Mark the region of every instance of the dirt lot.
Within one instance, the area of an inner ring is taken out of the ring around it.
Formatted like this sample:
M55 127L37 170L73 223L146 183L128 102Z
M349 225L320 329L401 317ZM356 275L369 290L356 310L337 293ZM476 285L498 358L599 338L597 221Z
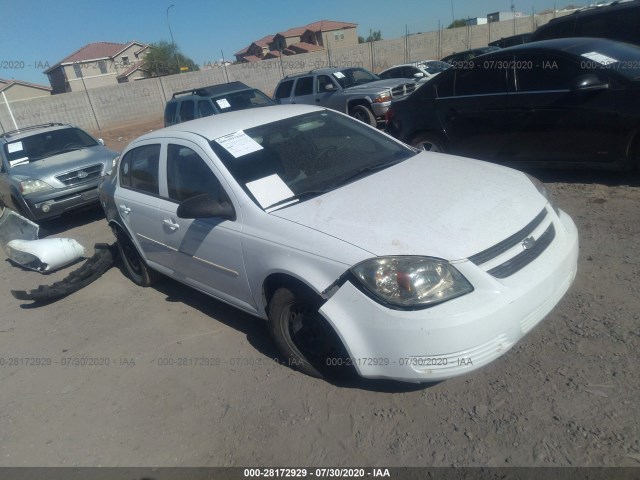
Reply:
M640 466L640 352L640 185L624 175L538 172L565 211L572 215L580 230L581 246L578 277L570 291L548 318L502 358L476 373L429 387L377 382L337 386L305 376L271 359L277 356L263 322L167 279L149 289L138 288L115 267L92 285L58 302L36 308L12 298L9 289L28 289L63 278L72 268L46 276L18 268L7 261L0 262L3 291L0 301L0 356L5 365L0 367L0 466L247 466L349 466ZM94 243L114 240L97 208L42 225L43 234L76 238L91 252ZM99 133L113 149L121 149L139 133L158 127L158 123ZM98 365L75 365L83 357ZM11 358L23 359L18 366L7 364Z

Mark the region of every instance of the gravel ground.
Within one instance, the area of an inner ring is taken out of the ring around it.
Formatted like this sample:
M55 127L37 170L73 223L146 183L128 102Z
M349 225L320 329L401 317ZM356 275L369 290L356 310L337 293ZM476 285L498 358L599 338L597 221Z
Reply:
M352 466L640 466L640 357L640 185L627 175L571 172L533 172L544 180L562 208L573 217L580 231L581 246L578 277L567 295L545 320L507 354L478 372L428 387L385 382L362 382L339 386L307 377L272 359L278 356L263 322L168 279L149 289L138 288L115 267L90 286L58 302L36 307L12 298L9 289L30 289L62 278L74 268L44 276L0 261L4 292L0 299L0 355L6 362L0 369L0 466ZM41 236L56 235L75 238L91 251L93 243L114 241L98 208L43 224ZM140 133L160 125L156 123L97 134L118 151ZM6 364L9 358L41 359L13 366ZM98 365L67 365L86 357ZM186 359L186 366L164 365L169 360Z

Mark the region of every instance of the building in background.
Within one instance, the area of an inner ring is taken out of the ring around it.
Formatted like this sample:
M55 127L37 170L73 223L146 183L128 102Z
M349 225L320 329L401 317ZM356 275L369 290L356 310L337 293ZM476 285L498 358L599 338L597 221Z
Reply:
M86 45L49 68L44 73L48 75L53 94L77 91L112 85L136 80L145 77L144 64L144 58L150 46L139 42L132 41L127 43L96 42Z
M50 96L52 91L50 87L12 79L10 80L0 78L0 103L12 102L46 96Z
M300 27L295 27L273 35L268 35L252 43L247 47L234 54L238 62L249 62L278 57L282 55L292 55L348 46L358 45L357 24L353 23L326 20L322 20Z

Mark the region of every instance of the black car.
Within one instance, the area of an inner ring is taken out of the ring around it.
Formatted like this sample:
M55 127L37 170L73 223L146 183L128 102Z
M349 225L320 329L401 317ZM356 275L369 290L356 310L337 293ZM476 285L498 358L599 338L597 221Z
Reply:
M216 114L245 109L274 105L275 103L261 91L238 81L215 85L182 91L174 93L171 99L166 103L164 115L164 127L183 122Z
M640 45L640 0L616 2L606 5L589 7L552 20L539 28L530 35L529 42L569 37L595 37L611 39Z
M640 156L640 47L610 40L590 38L570 38L524 44L479 57L441 73L405 99L394 101L387 114L387 132L412 146L501 163L513 163L531 166L587 166L614 169L629 169L638 166Z
M486 47L476 48L452 54L441 59L441 61L453 65L457 63L463 63L472 59L476 57L490 53L496 51L501 48L497 46L488 46Z

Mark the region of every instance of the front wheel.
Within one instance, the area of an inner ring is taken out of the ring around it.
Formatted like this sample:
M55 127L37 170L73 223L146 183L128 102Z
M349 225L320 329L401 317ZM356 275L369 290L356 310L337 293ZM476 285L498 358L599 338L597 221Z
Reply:
M352 117L365 123L375 127L377 126L377 122L375 117L373 113L370 109L363 105L357 105L351 109L350 114Z
M412 139L410 143L412 146L426 151L433 152L446 153L444 143L439 136L429 133L422 133L424 134L419 134Z
M146 264L128 235L121 231L116 232L118 250L126 270L130 278L138 285L143 287L147 287L151 285L161 278L161 274L149 268Z
M275 292L269 304L269 330L277 346L287 359L291 366L308 375L318 378L345 378L353 374L353 370L348 363L348 355L340 339L331 326L318 311L321 305L321 299L314 294L302 288L288 287L282 287Z

